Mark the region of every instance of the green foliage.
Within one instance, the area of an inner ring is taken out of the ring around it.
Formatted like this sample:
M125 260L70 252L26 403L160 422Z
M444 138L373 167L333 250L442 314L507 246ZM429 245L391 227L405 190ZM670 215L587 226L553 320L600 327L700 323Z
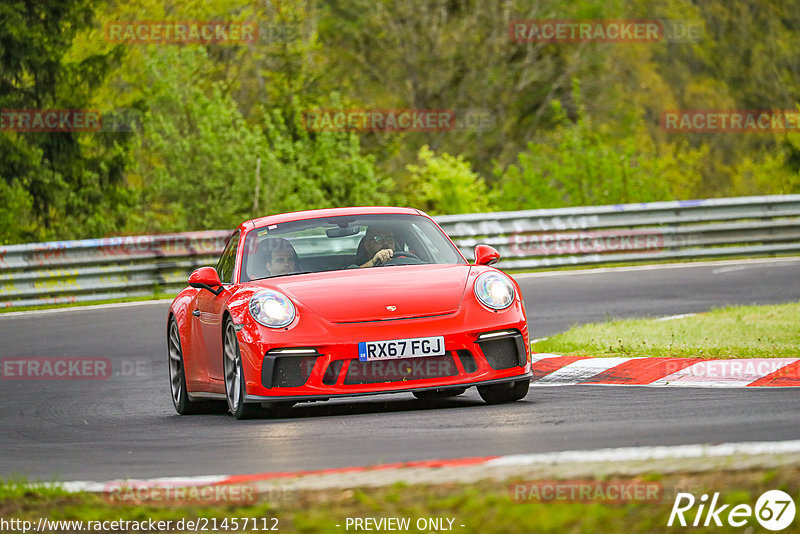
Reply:
M144 116L141 144L137 150L135 175L141 184L142 209L132 221L135 229L158 232L222 228L230 228L245 219L269 213L343 205L380 203L385 199L375 173L373 157L361 155L357 136L345 133L308 133L301 125L301 106L294 102L288 110L274 109L253 113L260 118L258 125L249 124L239 111L232 96L224 94L220 82L205 91L190 80L203 67L208 58L203 48L170 48L146 58L150 88L145 97L152 109ZM261 166L257 185L257 162L260 158Z
M263 113L263 131L269 147L268 160L271 171L268 183L269 193L264 204L268 213L306 209L326 208L347 205L373 205L386 203L387 197L384 192L387 186L377 175L373 156L361 154L358 136L352 133L340 132L310 132L303 128L302 121L303 107L295 101L287 112L275 109Z
M22 183L15 181L10 184L0 178L0 214L0 245L9 244L13 241L15 236L34 233L30 216L32 201L30 194Z
M406 169L411 173L411 190L408 194L407 204L422 209L432 215L484 212L488 210L487 188L482 179L470 169L470 164L461 156L455 157L443 152L439 157L426 145L419 150L418 156L423 165L409 164Z
M249 206L253 203L254 180L257 158L263 155L264 146L259 131L245 122L231 97L224 95L219 84L213 84L208 93L191 81L192 75L202 68L207 59L204 49L172 47L145 58L149 83L146 98L151 108L144 116L141 143L137 149L135 173L141 183L141 211L133 222L136 226L152 232L178 231L233 227L249 215Z
M776 153L761 154L757 156L745 155L740 159L732 169L730 190L732 195L740 196L767 194L795 194L800 193L800 171L791 169L786 160L788 150L783 147Z
M467 0L252 2L248 0L139 0L93 3L86 0L11 0L0 4L0 108L90 108L107 114L129 110L142 115L141 127L131 132L29 133L0 130L0 243L96 236L117 232L143 233L230 227L247 217L288 210L359 204L408 204L437 214L677 199L800 192L800 133L675 133L662 130L659 115L668 109L796 109L800 100L800 71L795 67L800 31L800 12L782 1L615 0L611 2L568 0L540 3L516 0L480 6ZM514 43L507 31L512 20L666 19L705 24L705 35L697 42L619 43ZM473 111L490 118L479 127L461 123L454 130L434 132L308 132L301 122L304 109L323 108L380 108L453 109L460 120ZM120 20L258 20L260 39L253 44L115 45L104 40L104 24Z
M504 170L498 165L495 170L499 180L492 197L494 207L503 210L512 210L667 200L675 197L671 185L677 189L692 179L693 166L704 155L702 150L689 151L679 158L668 152L658 155L642 140L633 135L618 137L594 125L582 106L578 87L576 83L572 99L576 104L577 120L573 122L567 116L559 101L553 101L553 113L559 123L556 129L544 136L540 142L529 143L527 151L520 153L517 162Z
M17 219L21 225L0 224L0 241L13 242L26 240L77 237L89 232L97 236L121 225L129 197L124 190L125 151L126 137L69 132L16 132L13 127L0 133L0 175L6 180L1 194L10 199L1 220ZM67 57L76 34L93 23L92 3L86 0L45 0L33 3L18 0L0 3L0 109L87 109L93 91L102 84L111 68L121 60L122 50L117 48L74 60Z

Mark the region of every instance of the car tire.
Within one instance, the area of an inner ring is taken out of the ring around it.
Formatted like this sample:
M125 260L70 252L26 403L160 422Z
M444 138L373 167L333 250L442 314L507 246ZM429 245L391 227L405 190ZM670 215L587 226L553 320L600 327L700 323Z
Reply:
M488 404L497 404L511 402L523 399L527 395L530 382L529 378L501 384L481 386L477 387L479 395Z
M173 316L169 319L167 344L168 350L168 360L171 396L172 396L173 404L178 414L183 415L206 413L210 411L211 407L209 403L202 401L192 401L189 399L185 374L184 362L182 348L177 322Z
M233 322L228 318L225 323L225 327L223 331L223 367L226 397L229 410L236 420L252 418L261 415L263 411L259 403L245 403L245 380L238 340Z
M431 400L456 397L466 392L466 388L446 388L444 389L413 391L412 393L418 400Z

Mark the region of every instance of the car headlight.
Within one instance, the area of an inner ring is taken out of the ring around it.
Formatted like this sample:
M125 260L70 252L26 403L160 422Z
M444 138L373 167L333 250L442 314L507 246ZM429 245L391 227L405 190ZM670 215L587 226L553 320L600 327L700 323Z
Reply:
M249 305L249 310L251 315L258 323L271 328L282 328L289 325L294 320L296 313L294 305L290 299L278 291L270 290L261 290L256 293L250 298Z
M511 282L502 274L495 272L487 272L478 276L474 285L474 291L475 295L481 303L490 308L496 310L504 309L510 306L514 299L515 291Z

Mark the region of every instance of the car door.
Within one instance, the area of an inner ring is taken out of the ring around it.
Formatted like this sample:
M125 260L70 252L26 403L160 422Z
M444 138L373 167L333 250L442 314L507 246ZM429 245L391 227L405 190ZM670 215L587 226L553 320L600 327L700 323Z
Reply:
M201 291L196 300L197 310L196 315L202 340L202 344L205 349L206 372L212 383L217 381L221 383L224 379L223 370L222 319L226 303L230 293L240 235L238 229L229 239L216 267L217 272L223 284L223 291L217 295L205 290Z

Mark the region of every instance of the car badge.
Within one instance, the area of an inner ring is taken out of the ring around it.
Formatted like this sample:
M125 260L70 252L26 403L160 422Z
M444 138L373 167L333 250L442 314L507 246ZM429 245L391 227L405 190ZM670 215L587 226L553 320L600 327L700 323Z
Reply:
M391 305L386 306L386 308L389 311L395 311L397 308L398 307Z

